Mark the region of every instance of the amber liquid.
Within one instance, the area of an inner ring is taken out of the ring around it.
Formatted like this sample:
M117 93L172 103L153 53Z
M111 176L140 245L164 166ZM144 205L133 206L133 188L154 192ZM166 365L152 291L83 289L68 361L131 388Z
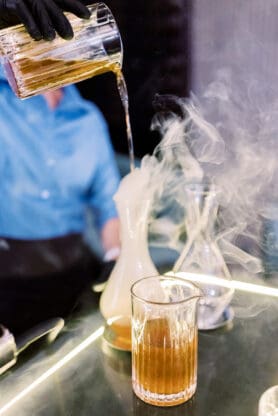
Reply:
M167 319L154 319L146 322L145 325L143 335L134 343L133 348L132 364L133 368L133 381L135 393L143 400L149 403L161 406L170 406L184 402L191 398L195 391L197 374L197 329L191 341L186 335L177 335L177 337L171 335L170 327ZM144 393L148 392L163 395L177 395L182 392L186 393L181 397L175 397L162 400L155 400Z
M49 59L36 60L25 58L11 63L10 66L9 76L17 78L17 82L10 79L12 86L17 83L16 94L21 98L26 98L33 95L44 92L53 88L71 84L103 73L109 71L113 71L118 65L117 63L106 60L73 60Z
M24 98L56 88L78 82L103 73L111 71L115 74L117 81L117 86L125 113L125 117L130 167L132 171L134 168L134 155L133 142L129 112L129 105L128 94L125 80L119 63L110 61L106 59L92 60L72 60L50 59L36 60L24 58L12 63L6 63L5 68L8 75L8 79L11 86L19 98Z
M134 151L133 142L132 132L131 127L129 111L129 106L128 93L126 84L125 79L122 72L118 64L118 67L114 67L113 70L116 76L118 89L122 103L125 114L126 129L128 145L129 158L130 162L130 170L132 171L135 167Z
M120 317L115 320L111 320L112 322L106 324L104 335L104 339L109 343L109 345L117 349L127 351L131 351L131 323L129 317Z

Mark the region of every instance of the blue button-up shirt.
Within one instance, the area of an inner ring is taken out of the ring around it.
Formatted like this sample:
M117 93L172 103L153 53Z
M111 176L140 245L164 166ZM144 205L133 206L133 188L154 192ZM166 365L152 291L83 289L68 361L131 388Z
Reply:
M107 220L117 215L113 200L119 181L119 177L106 123L102 115L95 105L83 99L74 86L64 88L64 97L56 110L50 110L43 96L38 96L22 101L17 98L10 88L1 70L0 73L0 236L14 238L30 239L53 238L75 232L83 232L85 225L85 212L88 207L92 207L97 228L101 228Z

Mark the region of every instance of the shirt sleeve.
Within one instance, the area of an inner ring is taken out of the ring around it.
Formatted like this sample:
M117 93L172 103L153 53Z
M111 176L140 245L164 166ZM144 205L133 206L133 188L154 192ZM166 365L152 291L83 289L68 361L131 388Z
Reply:
M109 219L117 217L117 211L113 197L117 190L120 182L120 177L115 158L115 153L112 147L106 121L100 112L98 112L97 122L98 126L97 148L98 152L97 157L97 164L89 194L89 201L94 215L95 225L99 231Z

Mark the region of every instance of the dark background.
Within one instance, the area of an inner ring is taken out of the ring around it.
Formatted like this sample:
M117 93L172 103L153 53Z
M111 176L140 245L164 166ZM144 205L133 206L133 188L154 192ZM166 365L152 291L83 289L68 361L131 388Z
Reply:
M123 69L129 93L131 123L136 157L141 157L147 153L151 153L159 140L158 133L150 131L151 120L156 111L153 105L153 101L156 94L170 94L183 97L188 95L190 80L190 49L192 0L150 0L146 1L138 0L131 1L125 0L109 0L105 2L110 8L118 24L124 46ZM99 106L108 122L114 148L121 153L127 154L127 144L123 112L116 85L115 76L111 72L83 82L77 86L84 97L93 101Z

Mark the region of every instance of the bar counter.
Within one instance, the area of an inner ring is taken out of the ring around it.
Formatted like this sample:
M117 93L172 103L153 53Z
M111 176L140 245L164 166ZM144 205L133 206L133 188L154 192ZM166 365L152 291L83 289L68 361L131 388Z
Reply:
M113 350L103 340L102 335L104 322L98 308L99 297L91 292L85 295L82 310L71 319L57 339L52 344L33 349L19 358L17 364L0 378L0 415L34 416L133 416L257 416L258 401L262 393L271 386L278 384L278 298L259 294L236 291L233 302L235 314L234 321L222 328L211 331L199 331L198 370L198 383L196 395L188 402L175 407L161 408L145 404L133 394L131 383L131 353ZM278 276L268 281L268 285L278 287Z

